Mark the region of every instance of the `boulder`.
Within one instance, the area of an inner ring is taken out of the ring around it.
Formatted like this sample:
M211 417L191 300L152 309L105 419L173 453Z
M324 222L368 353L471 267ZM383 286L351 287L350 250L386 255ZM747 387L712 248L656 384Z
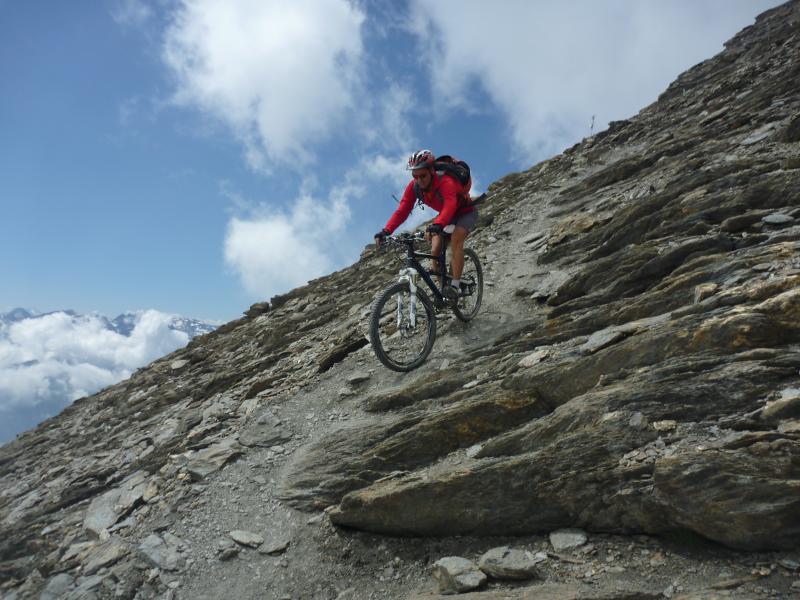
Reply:
M550 542L556 552L561 552L579 547L586 544L588 537L585 531L578 529L571 529L567 528L551 532L549 536Z
M479 588L486 583L487 577L473 562L461 557L450 556L440 559L434 563L432 573L437 582L440 593L445 594L458 594Z
M506 546L491 549L482 555L478 563L480 570L490 577L496 579L524 580L537 577L537 565L547 560L547 554L540 552L535 554L525 550L511 548Z
M258 534L242 530L234 530L230 532L231 538L240 545L256 548L264 543L264 537Z

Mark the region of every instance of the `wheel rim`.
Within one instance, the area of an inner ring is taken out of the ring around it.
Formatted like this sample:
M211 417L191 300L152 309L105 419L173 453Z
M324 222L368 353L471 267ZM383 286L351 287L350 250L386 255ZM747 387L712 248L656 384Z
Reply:
M432 316L428 312L420 299L416 299L416 324L411 324L409 310L411 295L408 289L389 295L381 308L381 314L377 330L378 341L386 358L392 363L398 366L407 366L412 364L421 357L425 355L428 347ZM398 300L402 308L400 321L398 325Z
M461 316L466 319L470 319L474 317L480 307L482 299L482 290L483 286L482 275L479 264L476 263L476 258L468 251L465 255L464 267L461 278L462 288L469 288L470 293L459 298L456 307Z

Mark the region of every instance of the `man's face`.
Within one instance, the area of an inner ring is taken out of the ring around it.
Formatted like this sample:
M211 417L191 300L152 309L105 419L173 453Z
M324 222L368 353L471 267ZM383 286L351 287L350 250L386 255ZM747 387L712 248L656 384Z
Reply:
M412 176L419 185L422 190L426 190L430 187L432 180L432 174L430 168L424 168L412 170Z

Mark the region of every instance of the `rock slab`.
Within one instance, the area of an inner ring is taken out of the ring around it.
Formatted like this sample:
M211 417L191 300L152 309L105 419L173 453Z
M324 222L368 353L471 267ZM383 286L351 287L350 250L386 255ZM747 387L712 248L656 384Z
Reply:
M127 544L118 538L112 538L91 551L82 573L86 575L92 575L102 568L114 564L128 553L129 549Z
M444 557L436 562L433 567L433 576L438 583L440 594L455 594L474 590L484 585L488 578L473 562L461 557Z
M239 544L249 547L256 548L264 543L264 539L261 535L243 530L234 530L229 533L232 539Z
M242 453L242 449L235 439L229 438L212 445L191 455L186 462L186 468L193 480L200 481L204 480L213 473L219 470L230 461L237 457Z
M528 551L503 546L489 550L479 559L479 568L487 575L495 579L502 579L523 580L537 577L537 570L536 566L547 558L545 553L538 553L534 554Z
M137 504L141 503L147 486L146 482L147 474L141 471L135 473L119 486L95 498L87 510L84 520L84 526L91 534L102 536L106 530L112 526L120 519L130 513Z
M179 540L168 534L163 538L156 534L151 534L139 545L139 551L152 565L167 571L176 571L181 569L185 564L185 560L179 551L178 544Z
M556 552L559 552L576 548L585 544L588 538L586 532L580 529L568 528L551 532L549 537L551 544Z
M268 537L259 549L259 553L264 554L273 554L275 555L280 554L286 551L291 543L291 539L287 536L281 536L279 535L274 537Z

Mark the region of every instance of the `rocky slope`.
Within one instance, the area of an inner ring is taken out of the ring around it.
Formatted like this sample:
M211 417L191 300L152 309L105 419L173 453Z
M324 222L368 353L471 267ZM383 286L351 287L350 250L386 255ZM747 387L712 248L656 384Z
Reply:
M443 316L435 348L427 363L407 376L387 371L374 358L364 336L370 301L399 267L393 256L365 251L359 263L265 303L94 397L86 398L0 450L0 575L4 597L353 598L435 598L432 565L453 554L476 560L490 548L509 547L490 556L527 559L538 579L510 582L500 573L471 598L636 598L797 597L800 593L800 100L800 1L768 11L728 43L724 52L682 74L655 103L556 157L492 184L472 245L484 260L487 282L484 310L467 326ZM568 527L590 532L588 540L566 545L547 533Z

